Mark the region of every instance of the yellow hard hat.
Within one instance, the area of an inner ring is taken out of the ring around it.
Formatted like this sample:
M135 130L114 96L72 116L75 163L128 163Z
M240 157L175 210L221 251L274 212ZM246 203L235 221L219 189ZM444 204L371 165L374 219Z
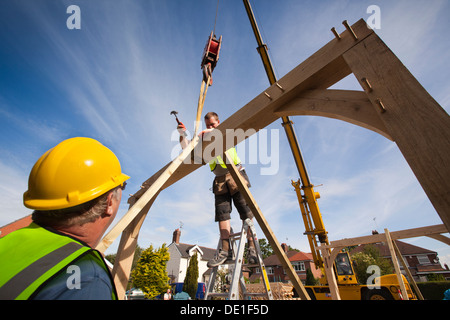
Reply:
M118 159L112 151L97 141L90 138L77 137L63 141L40 157L32 169L28 180L28 190L24 194L24 205L30 209L39 210L54 210L72 207L89 201L124 183L129 177L121 172L121 167Z

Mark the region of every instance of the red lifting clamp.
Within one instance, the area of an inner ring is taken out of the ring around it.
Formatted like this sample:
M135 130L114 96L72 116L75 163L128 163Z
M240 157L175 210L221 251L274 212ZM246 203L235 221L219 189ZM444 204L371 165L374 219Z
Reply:
M205 47L202 59L201 67L203 71L203 79L206 83L208 77L211 77L209 85L212 85L212 73L216 65L219 58L219 54L222 40L222 35L218 40L215 35L211 32Z

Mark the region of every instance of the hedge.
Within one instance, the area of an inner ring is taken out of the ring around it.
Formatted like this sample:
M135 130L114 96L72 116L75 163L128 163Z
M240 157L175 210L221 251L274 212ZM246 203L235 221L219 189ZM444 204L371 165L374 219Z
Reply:
M425 300L442 300L444 297L444 292L449 289L450 289L450 281L430 281L428 282L418 282L417 285L423 296Z

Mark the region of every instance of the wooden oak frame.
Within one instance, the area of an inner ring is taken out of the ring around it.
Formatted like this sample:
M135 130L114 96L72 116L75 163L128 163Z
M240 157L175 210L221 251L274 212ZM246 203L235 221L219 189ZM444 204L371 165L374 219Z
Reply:
M202 141L192 146L193 152L185 152L176 159L177 165L168 164L142 184L142 189L129 198L130 210L104 238L97 248L103 253L121 232L122 234L113 271L119 295L123 296L128 279L139 230L153 202L161 191L193 172L204 164L185 163L184 159L193 157L193 153L202 153L208 147L212 150L226 150L230 147L228 138L232 137L234 130L241 129L249 135L233 138L233 146L281 117L287 115L319 115L342 120L377 132L395 142L404 156L443 222L448 231L450 227L450 143L450 119L447 113L426 91L367 24L361 19L351 27L345 24L347 30L340 34L335 33L336 37L306 60L223 122L215 130L220 131L224 138L220 147L218 141ZM335 90L326 89L353 72L365 91ZM223 154L216 151L203 159L206 163L213 157ZM281 262L284 258L281 251L278 256Z

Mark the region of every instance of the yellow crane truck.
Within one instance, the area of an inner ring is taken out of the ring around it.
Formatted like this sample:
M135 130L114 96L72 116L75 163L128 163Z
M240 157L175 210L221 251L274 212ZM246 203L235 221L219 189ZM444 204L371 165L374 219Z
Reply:
M316 268L320 269L323 275L320 279L320 285L314 286L304 286L311 299L324 300L331 300L330 290L324 268L324 262L317 245L319 243L322 245L329 245L328 237L317 202L320 195L314 191L314 187L310 181L296 135L291 121L287 115L282 118L282 124L285 130L295 161L300 177L298 181L292 183L296 191L306 230L305 234L307 235ZM375 280L377 284L376 288L358 283L350 258L347 252L340 252L337 256L333 267L341 299L346 300L398 300L403 299L398 281L397 276L393 274L382 276ZM277 81L268 53L266 44L263 43L249 0L243 0L250 22L258 44L257 50L261 56L262 61L271 85ZM409 299L416 299L406 278L402 275Z
M363 285L358 283L351 259L350 258L348 252L341 252L337 254L333 267L340 296L342 300L403 300L397 276L394 274L385 275L374 279L377 285ZM305 234L307 235L316 268L320 268L323 276L319 279L320 285L314 286L304 286L311 299L323 300L327 300L331 299L330 290L324 268L324 263L317 245L317 239L323 245L329 245L327 233L324 227L322 218L317 203L320 194L313 191L313 186L306 188L300 186L300 181L292 183L297 193L304 223L306 229ZM402 275L409 301L416 299L406 278ZM302 196L301 188L305 191ZM313 206L313 210L309 209Z

